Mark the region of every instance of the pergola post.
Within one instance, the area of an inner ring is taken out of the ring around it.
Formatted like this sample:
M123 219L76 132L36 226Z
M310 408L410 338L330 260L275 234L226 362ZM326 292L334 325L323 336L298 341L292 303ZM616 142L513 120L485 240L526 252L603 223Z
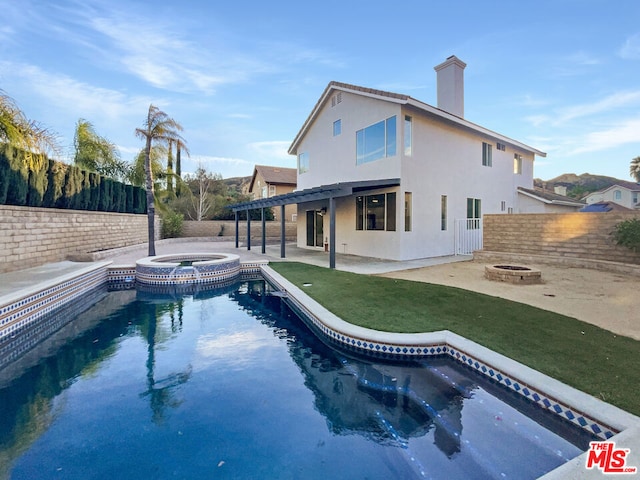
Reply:
M239 248L239 215L237 210L233 213L235 213L235 249Z
M247 250L251 250L251 236L250 227L251 223L250 216L250 210L248 209L246 210L247 216Z
M263 206L261 209L262 236L262 242L261 253L264 254L266 253L266 230L265 213L265 209Z
M285 204L281 205L281 253L280 257L285 259L285 241L286 237L285 218Z
M330 197L329 200L330 224L329 225L330 230L329 235L329 257L330 269L335 269L336 265L336 230L335 232L336 224L335 205L335 201L334 197Z

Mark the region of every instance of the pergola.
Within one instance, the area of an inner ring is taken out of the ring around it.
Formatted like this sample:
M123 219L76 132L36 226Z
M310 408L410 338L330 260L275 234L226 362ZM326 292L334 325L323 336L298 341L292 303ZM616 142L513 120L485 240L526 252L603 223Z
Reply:
M251 225L250 210L261 209L262 235L262 254L266 253L266 240L265 209L280 206L281 210L281 227L280 244L281 258L285 258L285 205L303 203L321 200L328 200L329 224L329 268L335 268L335 259L336 249L335 234L336 230L335 203L336 198L352 196L364 191L400 185L400 178L393 179L360 181L331 184L293 192L268 198L264 198L242 203L236 204L230 206L235 215L235 247L239 249L239 211L247 211L247 250L251 250L251 240L250 231Z

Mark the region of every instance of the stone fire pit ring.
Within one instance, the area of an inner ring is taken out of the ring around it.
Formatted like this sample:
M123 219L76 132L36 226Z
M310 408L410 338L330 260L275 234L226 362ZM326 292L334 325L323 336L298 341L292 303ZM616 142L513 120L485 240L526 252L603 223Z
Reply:
M538 284L542 282L541 271L532 267L520 265L500 264L497 265L485 266L485 278L494 281L506 282L508 283L521 285Z

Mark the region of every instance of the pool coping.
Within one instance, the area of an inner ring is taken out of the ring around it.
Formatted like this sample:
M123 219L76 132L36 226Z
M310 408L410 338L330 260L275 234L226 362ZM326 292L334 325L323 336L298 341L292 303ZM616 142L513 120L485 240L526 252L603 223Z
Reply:
M537 403L541 406L581 427L586 427L566 416L567 408L574 415L579 415L612 430L610 436L601 437L602 441L612 441L630 450L627 459L627 466L640 466L640 418L503 355L493 351L471 340L447 330L425 333L395 333L383 332L362 327L344 321L307 295L304 291L271 268L265 265L261 268L263 276L285 294L287 298L306 314L322 334L332 341L366 354L366 350L379 353L382 344L387 347L386 354L396 354L402 358L446 354L516 392ZM546 480L603 478L603 473L596 469L589 470L585 469L588 452L579 456L539 478ZM524 389L538 393L539 400L523 393ZM499 371L500 379L494 374ZM494 375L488 374L493 369Z

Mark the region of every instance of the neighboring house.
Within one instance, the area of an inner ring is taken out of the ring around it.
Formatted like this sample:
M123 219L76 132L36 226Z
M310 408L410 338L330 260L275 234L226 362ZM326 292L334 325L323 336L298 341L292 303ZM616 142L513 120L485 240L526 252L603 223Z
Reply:
M518 187L518 194L519 196L517 213L561 213L574 212L578 211L586 205L584 201L572 199L561 193L566 193L566 188L556 188L554 192L537 187L531 189L522 187Z
M299 247L322 248L335 252L398 260L405 260L469 252L460 249L461 241L470 236L478 238L481 234L482 214L520 212L528 190L533 190L533 165L535 156L547 156L543 152L464 119L463 72L466 65L453 55L435 68L437 75L437 108L409 96L336 82L330 82L290 146L289 153L298 158L298 191L281 202L296 201L298 206L298 243Z
M605 189L595 192L593 192L585 196L584 199L588 205L601 202L613 202L630 209L640 209L640 184L631 182L619 181L617 183Z
M292 192L296 189L297 176L297 172L295 168L288 168L260 165L256 165L252 177L249 187L249 192L253 199L264 199ZM296 221L297 210L296 205L292 204L285 207L285 217L286 221ZM274 219L278 220L280 215L280 209L274 209Z

